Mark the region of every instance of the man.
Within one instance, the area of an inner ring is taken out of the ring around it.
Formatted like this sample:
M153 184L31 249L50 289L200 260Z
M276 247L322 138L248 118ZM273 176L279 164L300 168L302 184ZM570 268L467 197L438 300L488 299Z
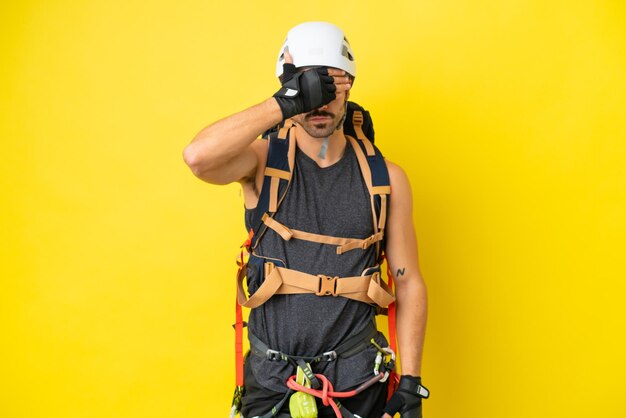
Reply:
M245 363L245 391L241 413L246 418L258 416L289 416L286 380L296 373L296 362L305 374L311 372L325 376L334 386L336 392L352 390L372 378L372 367L380 346L387 346L385 338L374 329L375 337L357 345L351 343L372 327L376 304L385 307L368 296L340 292L340 284L355 279L374 280L383 249L396 281L397 331L402 361L402 374L399 386L390 400L386 403L386 384L376 383L351 398L341 398L341 406L325 406L318 400L319 416L334 416L339 408L361 417L390 417L399 411L404 418L421 417L421 399L429 394L420 381L422 351L426 319L426 288L418 267L417 248L412 218L412 197L408 178L400 167L388 161L384 162L392 192L387 203L382 199L383 215L374 212L375 223L372 227L371 184L367 184L358 161L358 141L346 137L343 130L348 98L356 73L352 51L342 31L329 23L308 21L290 30L279 56L277 72L283 86L272 98L205 127L184 150L184 159L197 177L212 184L240 183L243 189L247 228L259 230L254 222L266 223L252 250L247 275L251 301L260 295L278 273L284 276L262 302L253 303L248 324L252 350ZM258 135L282 123L295 124L285 135L296 144L291 171L273 175L289 178L288 192L274 201L280 207L263 215L259 198L266 181L268 161L268 140L258 139ZM320 278L320 290L287 291L287 274L293 275L295 281ZM349 342L353 347L345 353L321 360L320 354L347 347ZM339 250L337 243L346 243L345 252ZM269 351L283 355L269 358Z

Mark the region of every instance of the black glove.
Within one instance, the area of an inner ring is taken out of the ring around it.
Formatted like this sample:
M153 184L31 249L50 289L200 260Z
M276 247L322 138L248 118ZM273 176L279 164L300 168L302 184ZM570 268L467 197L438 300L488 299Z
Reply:
M422 398L426 399L430 396L428 389L421 385L421 377L416 377L408 375L402 375L398 387L386 405L383 411L393 417L399 411L402 418L422 418Z
M296 72L296 67L292 64L284 64L282 87L274 96L283 114L283 120L293 116L313 110L331 102L335 97L336 87L334 83L333 77L328 75L328 69L325 67L314 68L307 71Z

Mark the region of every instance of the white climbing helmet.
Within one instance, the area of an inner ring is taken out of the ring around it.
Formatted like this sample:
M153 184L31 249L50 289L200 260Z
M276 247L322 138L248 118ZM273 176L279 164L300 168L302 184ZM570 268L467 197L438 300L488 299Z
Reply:
M296 67L313 66L324 66L337 68L345 71L352 76L356 77L356 66L351 48L342 30L333 24L325 22L306 22L296 26L289 31L286 39L280 50L276 66L276 76L280 77L283 72L283 66L285 58L285 50L290 53Z

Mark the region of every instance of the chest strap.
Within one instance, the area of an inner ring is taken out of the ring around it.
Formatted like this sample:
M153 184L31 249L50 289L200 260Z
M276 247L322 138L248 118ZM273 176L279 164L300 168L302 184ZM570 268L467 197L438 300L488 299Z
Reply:
M263 304L275 294L306 294L310 293L320 296L340 296L383 308L394 302L395 298L386 283L382 280L379 271L369 275L339 278L323 275L313 275L298 271L276 266L270 262L265 262L265 280L251 297L247 299L243 284L246 269L242 269L238 275L238 302L242 307L255 308Z
M384 232L380 231L364 239L335 237L333 236L317 234L289 228L284 225L272 217L264 214L262 218L264 224L281 236L284 240L288 241L293 238L318 243L337 246L336 253L340 255L348 251L356 249L366 249L373 244L383 239Z

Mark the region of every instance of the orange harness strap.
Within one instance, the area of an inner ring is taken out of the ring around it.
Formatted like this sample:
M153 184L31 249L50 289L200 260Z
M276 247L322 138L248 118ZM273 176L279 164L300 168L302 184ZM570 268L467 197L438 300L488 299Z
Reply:
M395 301L389 304L387 313L388 319L389 343L391 350L396 353L397 358L399 358L399 353L397 349L396 328L396 304ZM389 379L387 400L389 400L398 386L400 377L394 368L390 373ZM387 271L388 285L391 292L394 290L394 281L388 259L387 260Z
M243 328L245 324L243 320L242 308L236 297L236 320L234 325L235 331L235 351L236 373L236 387L243 387L244 381L244 373L243 369L244 365L243 352ZM244 258L244 249L246 252L250 245L253 234L253 230L251 228L247 240L242 244L240 253L237 259L238 268L237 275L238 278L246 269L246 264Z

